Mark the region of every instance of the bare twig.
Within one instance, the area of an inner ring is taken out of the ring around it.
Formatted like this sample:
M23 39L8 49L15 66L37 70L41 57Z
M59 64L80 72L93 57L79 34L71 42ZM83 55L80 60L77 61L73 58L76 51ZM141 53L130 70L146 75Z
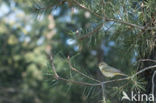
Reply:
M104 18L108 18L106 16L104 6L105 8L106 4L104 0L101 0L101 2L103 6L103 14Z
M144 26L140 26L135 24L130 23L120 20L115 19L111 19L107 18L106 20L108 21L112 21L123 24L133 27L144 30L146 28Z
M104 88L104 84L102 82L101 84L102 96L104 100L105 101Z
M155 91L154 88L155 90L155 85L154 80L156 73L156 71L154 71L152 78L152 93L154 96L155 98Z
M67 79L60 77L59 76L59 80L63 80L63 81L75 84L88 86L98 86L98 84L89 83L85 82L76 81Z
M156 60L148 59L142 59L138 61L144 62L148 61L146 62L150 61L148 62L152 62L156 63Z
M152 66L146 67L143 69L139 71L133 75L131 76L134 77L144 72L145 71L155 68L156 68L156 65L154 65Z
M132 77L126 77L124 78L123 78L111 80L105 81L101 83L105 84L115 82L120 81L127 80L131 78Z
M100 83L102 81L100 81L88 76L85 74L79 71L75 68L73 67L70 61L70 57L68 55L68 63L71 69L76 72L85 77L89 79L97 82Z
M57 79L59 79L59 75L57 74L55 66L53 61L53 57L52 54L49 54L51 64L53 72L54 72L54 77Z
M82 40L82 39L90 37L92 35L97 32L103 27L103 23L101 24L100 24L92 31L88 33L83 36L82 36L78 39Z
M107 28L105 31L106 32L112 28L112 26L116 23L114 22L108 27Z

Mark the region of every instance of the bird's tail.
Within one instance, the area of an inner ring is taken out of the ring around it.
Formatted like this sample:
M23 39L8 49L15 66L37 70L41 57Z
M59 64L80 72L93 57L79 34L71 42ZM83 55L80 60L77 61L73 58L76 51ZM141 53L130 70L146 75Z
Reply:
M129 76L123 73L115 73L115 75L127 76Z

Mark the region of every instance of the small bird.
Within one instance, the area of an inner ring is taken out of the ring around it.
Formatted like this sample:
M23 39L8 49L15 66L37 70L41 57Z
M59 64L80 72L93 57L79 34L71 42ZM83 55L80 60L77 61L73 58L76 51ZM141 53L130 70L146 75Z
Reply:
M100 62L98 66L99 66L99 68L103 75L107 77L111 77L111 78L118 75L127 76L127 75L123 73L119 70L115 68L110 66L106 63L104 62Z

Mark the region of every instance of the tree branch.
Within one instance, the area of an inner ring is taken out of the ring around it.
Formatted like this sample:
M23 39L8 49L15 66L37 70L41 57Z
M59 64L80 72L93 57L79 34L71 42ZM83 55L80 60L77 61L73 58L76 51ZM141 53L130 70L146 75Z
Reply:
M148 59L142 59L138 61L144 62L148 61L146 62L150 61L148 62L152 62L156 63L156 60Z
M60 77L59 76L58 80L63 80L63 81L75 84L88 86L98 86L98 84L89 83L85 82L76 81L67 79Z
M83 36L82 36L78 39L82 40L82 39L90 37L92 35L97 32L103 27L103 23L101 24L100 24L92 31L88 33Z
M155 94L154 88L155 90L155 83L154 79L156 74L156 71L154 71L152 78L152 93L154 96L155 97L154 93Z
M103 101L105 101L104 88L104 84L102 82L101 85L102 95Z
M60 78L56 71L55 64L54 66L53 58L52 54L49 54L51 64L53 72L54 72L54 77L58 80Z
M120 20L109 18L108 19L105 15L104 17L94 12L93 12L89 9L83 5L78 2L79 1L73 0L72 1L73 3L80 8L84 10L89 12L98 18L106 21L112 21L123 24L133 27L143 30L156 30L156 27L147 27L134 24Z
M54 73L54 78L58 80L62 80L68 82L75 84L83 85L90 86L97 86L97 84L89 83L85 82L81 82L67 79L63 78L57 74L55 66L53 61L53 57L51 53L50 55L48 52L48 56L49 55L52 68L52 69Z
M100 81L88 76L85 74L79 71L75 68L73 67L70 61L70 57L68 55L68 63L71 69L72 70L85 77L89 79L97 82L100 83L102 81Z
M137 72L136 74L132 75L132 77L136 76L146 71L151 69L156 68L156 65L151 66L147 67L146 67L143 69Z
M96 80L97 81L99 82L97 83L93 83L83 82L77 81L66 79L62 77L61 77L57 74L56 69L54 64L52 55L50 55L50 59L53 72L54 72L54 76L57 80L61 80L75 84L83 85L90 86L103 86L101 85L114 82L126 80L133 78L138 75L146 71L151 69L156 68L156 65L151 66L144 68L131 76L130 76L123 78L111 80L100 82L98 81L100 80ZM82 73L76 69L72 67L71 63L70 65L71 69L77 72L83 76L90 79L95 81L95 80L95 79L92 78Z
M72 0L73 4L74 4L80 8L84 10L89 12L95 16L100 19L105 19L105 18L96 13L93 12L89 9L83 5L78 2L79 1L73 0Z

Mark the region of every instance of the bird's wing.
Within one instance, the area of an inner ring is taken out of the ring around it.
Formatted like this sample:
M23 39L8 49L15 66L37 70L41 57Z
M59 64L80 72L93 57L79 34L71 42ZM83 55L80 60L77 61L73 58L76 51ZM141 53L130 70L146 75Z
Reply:
M121 73L121 71L113 67L109 66L107 66L106 69L107 72L117 73Z

